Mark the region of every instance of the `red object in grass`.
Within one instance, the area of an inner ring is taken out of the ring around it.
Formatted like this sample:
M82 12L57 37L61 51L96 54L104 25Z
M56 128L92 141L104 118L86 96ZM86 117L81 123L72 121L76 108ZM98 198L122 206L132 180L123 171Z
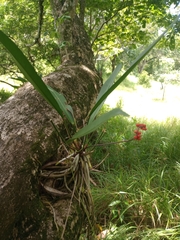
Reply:
M134 139L137 140L141 140L141 132L139 130L135 130L134 132L135 134Z
M142 130L147 130L146 126L147 125L138 123L137 122L136 127Z
M141 140L141 135L135 135L134 138L136 140Z
M145 130L143 131L147 130L146 125L145 124L137 123L136 125L137 129L135 131L134 129L135 136L132 138L135 140L141 140L142 134L140 130Z

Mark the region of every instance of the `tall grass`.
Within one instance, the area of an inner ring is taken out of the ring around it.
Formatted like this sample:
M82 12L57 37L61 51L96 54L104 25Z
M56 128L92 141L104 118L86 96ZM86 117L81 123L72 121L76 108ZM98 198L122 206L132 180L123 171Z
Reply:
M11 96L13 95L13 92L7 91L9 90L1 89L0 90L0 105Z
M96 148L93 158L96 163L101 161L105 155L108 155L102 164L92 174L92 179L98 185L93 187L93 195L97 219L97 223L104 229L109 229L109 233L106 239L176 239L180 239L180 120L176 119L170 119L161 123L149 121L146 119L131 119L120 117L116 117L104 125L106 132L101 142L120 141L118 140L132 138L136 122L145 123L148 129L144 134L142 140L138 141L133 141L117 145L101 146Z

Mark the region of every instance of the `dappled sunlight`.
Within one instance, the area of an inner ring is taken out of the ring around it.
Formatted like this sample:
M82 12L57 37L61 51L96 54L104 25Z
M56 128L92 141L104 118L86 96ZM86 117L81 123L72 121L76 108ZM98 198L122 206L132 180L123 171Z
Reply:
M166 85L164 95L164 100L162 100L163 96L163 91L159 82L152 82L151 88L144 88L141 86L137 86L135 90L131 92L123 90L116 90L107 98L106 102L110 107L114 108L117 104L121 102L123 110L128 113L132 117L143 117L160 121L165 121L167 118L172 117L180 118L180 112L179 108L180 104L180 86L174 85Z

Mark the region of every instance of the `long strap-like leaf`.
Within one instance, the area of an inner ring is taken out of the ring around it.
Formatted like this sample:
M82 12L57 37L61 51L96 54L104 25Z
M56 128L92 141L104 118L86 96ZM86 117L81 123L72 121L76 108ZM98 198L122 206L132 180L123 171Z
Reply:
M63 96L51 88L51 89L45 84L41 78L37 73L34 68L31 64L26 57L13 41L0 30L0 41L3 45L6 48L13 58L17 66L23 74L25 77L35 88L46 100L60 115L62 117L66 117L73 125L75 122L73 115L72 110L65 100L64 96Z
M96 102L98 102L101 98L113 84L117 75L120 71L122 68L122 64L119 64L115 69L112 74L111 74L107 80L103 85L104 86L102 86L97 98ZM105 98L102 102L91 115L89 119L89 123L93 121L99 112L106 99Z
M129 116L129 115L120 109L118 108L116 108L109 111L110 112L105 113L96 119L92 122L88 124L77 132L77 133L72 136L72 138L68 141L71 141L78 138L85 136L95 131L106 122L111 118L116 116L118 115Z
M126 78L144 57L152 50L155 46L163 37L174 25L177 21L178 21L179 17L178 15L175 20L173 22L167 29L166 31L165 31L151 44L135 59L127 71L111 86L97 102L92 109L90 115L90 119L96 110L103 102L114 89Z

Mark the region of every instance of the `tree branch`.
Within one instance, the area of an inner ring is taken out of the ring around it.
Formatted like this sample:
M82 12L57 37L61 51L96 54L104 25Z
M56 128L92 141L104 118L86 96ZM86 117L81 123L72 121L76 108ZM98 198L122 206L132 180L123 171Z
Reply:
M39 0L39 12L38 27L38 32L36 38L35 36L35 40L34 43L27 47L31 47L35 45L36 44L38 44L40 47L41 43L41 34L43 22L44 9L43 2L44 4L44 0Z
M4 83L12 87L17 89L18 87L19 89L19 86L11 84L5 81L1 80L0 81L2 83Z
M39 44L40 46L41 40L41 34L43 22L44 9L43 2L44 4L44 0L39 0L39 18L38 31L37 38L36 36L35 42Z
M100 31L101 31L105 24L106 24L116 16L119 12L121 10L127 7L132 5L133 4L133 0L128 1L130 2L124 3L117 9L117 10L114 14L105 21L102 23L97 32L91 44L92 47L94 43L99 36Z

